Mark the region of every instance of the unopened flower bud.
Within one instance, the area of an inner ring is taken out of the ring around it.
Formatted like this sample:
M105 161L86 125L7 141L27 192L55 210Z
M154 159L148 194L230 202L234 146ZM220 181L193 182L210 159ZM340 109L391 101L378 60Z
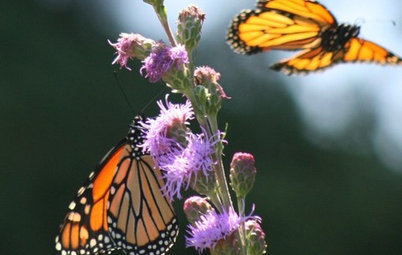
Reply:
M209 115L216 115L221 107L222 98L228 99L223 89L219 84L218 81L220 77L220 73L217 72L213 69L207 66L202 66L196 68L194 72L194 80L196 87L195 94L199 103L203 105L202 114Z
M206 174L203 172L198 172L196 176L194 176L192 180L191 179L193 189L198 193L202 195L209 196L209 197L216 194L217 190L216 183L215 175L214 172L207 172ZM215 193L215 194L211 194L211 193Z
M258 224L258 220L253 219L251 220L247 220L245 223L245 228L247 244L247 250L249 255L259 255L264 254L266 253L267 245L265 239L265 234L262 229L259 223Z
M253 155L246 153L241 153L239 152L234 154L230 167L230 176L231 184L230 182L232 188L235 192L238 198L243 199L251 189L254 183L256 174L255 161Z
M214 248L211 249L211 255L238 255L242 254L241 252L241 248L240 243L238 239L238 232L235 231L230 235L224 239L219 240Z
M188 221L192 224L196 223L195 222L200 220L201 215L205 215L206 214L210 211L212 210L212 206L209 203L206 198L204 198L197 196L192 196L186 200L184 204L183 209Z
M179 43L184 44L187 50L190 54L194 48L196 48L200 40L201 34L201 30L203 23L205 19L205 15L202 10L195 6L191 5L185 9L180 12L178 20L177 39Z
M185 121L178 119L172 119L170 123L167 126L166 138L174 140L177 144L178 144L183 147L186 147L187 143L187 136L188 132L190 132L189 128L187 126Z
M136 58L142 60L144 59L151 53L152 49L156 44L156 42L150 39L146 38L139 34L133 34L121 33L119 38L116 43L112 43L108 41L111 46L115 48L117 56L112 63L113 64L119 63L121 67L125 67L126 69L131 70L127 65L128 60Z

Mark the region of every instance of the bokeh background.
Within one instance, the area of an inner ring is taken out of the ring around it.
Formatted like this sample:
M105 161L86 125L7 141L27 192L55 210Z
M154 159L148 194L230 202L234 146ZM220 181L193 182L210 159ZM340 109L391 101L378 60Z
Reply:
M180 1L166 0L171 24L175 28L178 11L194 2L208 13L197 58L198 65L210 65L222 73L221 83L232 99L224 104L220 117L221 128L229 122L225 163L229 164L231 156L235 151L253 152L257 161L258 178L248 200L248 210L254 202L257 214L263 217L263 227L267 236L268 254L315 254L338 255L402 254L402 67L386 67L364 64L339 65L321 73L306 76L290 77L269 70L268 66L294 53L272 52L249 57L234 54L226 44L224 38L230 19L242 9L254 7L254 0L234 1ZM160 84L150 84L138 74L139 62L132 62L133 72L112 67L113 51L106 39L116 40L119 32L137 32L157 40L166 38L150 7L139 0L40 0L30 1L2 1L0 19L0 135L1 139L0 182L0 254L54 254L54 238L68 205L91 170L108 150L125 135L134 111L140 111L158 94L160 99L168 91ZM339 20L362 25L362 37L378 42L397 53L402 54L402 29L401 2L397 0L346 1L322 0ZM174 204L181 221L181 232L178 242L169 254L197 254L194 249L184 249L185 220L181 211L182 200ZM133 109L128 107L113 75L116 69L121 86L128 96ZM158 112L154 102L144 112L152 117Z

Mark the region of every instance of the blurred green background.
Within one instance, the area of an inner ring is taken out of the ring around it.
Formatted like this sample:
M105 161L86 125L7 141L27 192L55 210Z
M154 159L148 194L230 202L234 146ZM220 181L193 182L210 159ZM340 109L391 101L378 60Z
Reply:
M0 169L1 227L0 254L54 254L54 238L68 205L91 170L109 149L126 134L133 112L127 105L112 73L117 69L120 82L126 92L135 111L139 111L159 93L168 91L160 84L150 84L138 74L139 61L131 63L132 73L110 65L113 58L113 49L105 42L109 38L115 41L122 26L94 2L60 1L56 4L43 0L31 1L3 1L0 19L0 117L1 154ZM354 120L341 134L317 136L306 125L300 106L289 91L289 86L298 88L300 80L272 72L266 67L279 59L276 53L250 57L236 56L225 43L224 34L229 20L241 7L229 13L216 17L207 18L207 22L219 20L215 28L204 33L198 55L198 64L214 66L222 75L221 83L232 99L224 104L220 117L221 128L229 122L225 162L227 167L234 151L252 152L257 160L258 176L255 186L248 199L248 211L255 202L256 213L262 217L268 245L268 254L311 254L342 255L402 254L402 175L398 164L391 168L379 158L371 138L377 119L364 110L365 104L358 105ZM182 200L174 203L182 225L178 242L169 254L197 254L194 249L184 249L185 220L181 211ZM144 112L151 117L158 112L153 102ZM131 27L133 32L144 31L145 20ZM149 7L138 1L138 7L132 11L134 15ZM345 85L351 86L362 81L353 79ZM357 93L349 100L359 100L361 94ZM252 7L254 1L248 1L244 6ZM393 72L401 73L402 69L393 68ZM167 1L168 8L173 1ZM188 0L181 7L188 5Z

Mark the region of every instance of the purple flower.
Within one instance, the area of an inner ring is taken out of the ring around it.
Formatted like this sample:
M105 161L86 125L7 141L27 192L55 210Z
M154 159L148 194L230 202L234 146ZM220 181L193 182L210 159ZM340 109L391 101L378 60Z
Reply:
M177 143L175 140L168 136L168 130L175 126L180 125L185 126L189 124L188 121L194 119L194 113L190 102L188 101L184 104L174 104L168 101L168 93L165 97L165 106L161 100L157 102L157 103L160 108L160 115L154 119L149 118L145 121L140 123L144 130L145 134L145 141L141 146L145 152L149 152L155 161L156 166L160 166L160 160L161 156L168 154L175 148Z
M239 217L231 207L228 211L223 211L220 215L214 210L209 211L207 214L201 216L199 221L195 221L194 225L189 225L187 232L190 235L186 237L186 247L193 247L200 252L207 248L214 248L218 241L225 238L233 232L237 230L240 225L246 218Z
M120 37L117 41L117 43L112 43L109 39L108 42L116 51L117 57L113 60L112 64L116 64L116 63L120 64L120 68L124 67L131 71L131 70L127 65L128 60L137 57L135 53L136 50L143 49L149 47L155 43L154 41L146 38L139 34L134 34L120 33ZM142 58L141 53L137 52L139 58Z
M212 68L208 66L200 66L202 67L197 67L194 72L194 76L195 82L197 85L202 84L204 85L211 84L219 91L220 97L227 99L231 99L231 97L228 97L222 87L218 82L220 78L220 73L216 71Z
M150 81L154 83L162 79L163 75L167 72L176 64L175 68L180 69L183 64L188 64L189 60L187 52L183 45L178 45L175 47L169 47L162 43L161 43L156 47L155 47L149 56L142 61L143 65L140 70L141 74L142 74L144 70L146 71L145 78L149 78Z
M184 187L184 189L188 189L192 179L196 178L197 175L201 170L204 175L208 176L208 172L212 171L214 163L210 155L214 153L214 146L216 141L213 142L207 139L205 139L203 134L199 134L195 135L190 132L187 136L187 146L184 148L179 145L174 149L159 158L159 166L162 170L166 182L163 188L164 192L173 200L173 196L177 196L180 200L181 196L180 190Z
M216 83L219 81L220 77L221 76L219 72L216 71L212 68L208 66L200 66L202 67L197 67L194 72L194 76L198 79L197 82L201 84L202 84L207 82Z

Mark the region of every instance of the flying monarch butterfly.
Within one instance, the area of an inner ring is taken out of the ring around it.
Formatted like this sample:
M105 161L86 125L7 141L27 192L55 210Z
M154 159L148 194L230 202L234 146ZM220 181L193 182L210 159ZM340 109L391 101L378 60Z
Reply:
M227 41L235 52L248 55L271 50L304 50L292 58L274 64L271 69L289 74L298 73L306 73L326 68L336 63L349 62L370 62L384 64L402 64L402 59L375 43L359 38L360 27L355 25L339 24L331 13L321 4L313 0L258 0L256 10L245 10L235 17L228 30Z
M110 150L101 161L95 171L90 174L88 180L78 191L76 198L70 203L68 211L55 239L57 254L67 255L90 254L107 254L116 249L121 249L130 255L147 254L164 254L175 242L178 232L177 220L170 201L160 190L164 183L159 169L154 167L154 163L150 156L142 152L138 145L143 143L143 133L139 126L140 116L136 116L130 126L127 137Z

